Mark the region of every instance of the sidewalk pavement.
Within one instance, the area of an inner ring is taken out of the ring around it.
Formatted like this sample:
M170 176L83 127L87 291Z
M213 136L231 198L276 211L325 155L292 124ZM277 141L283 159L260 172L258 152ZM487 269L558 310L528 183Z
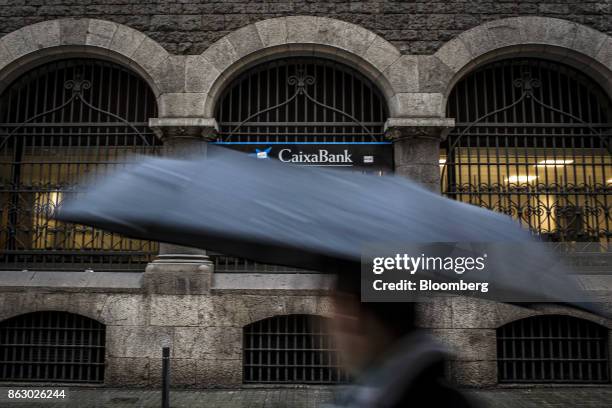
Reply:
M195 390L171 390L171 408L180 408L204 407L209 408L316 408L327 402L332 401L334 392L339 389L334 387L315 386L294 388L255 388ZM542 388L529 388L480 390L466 390L468 394L481 401L483 408L612 408L612 387L558 387ZM130 408L161 407L161 394L159 390L95 388L85 387L73 387L65 388L67 396L63 399L8 399L9 389L29 389L25 387L0 387L0 407L33 408L95 408L99 407ZM37 388L48 389L52 387Z

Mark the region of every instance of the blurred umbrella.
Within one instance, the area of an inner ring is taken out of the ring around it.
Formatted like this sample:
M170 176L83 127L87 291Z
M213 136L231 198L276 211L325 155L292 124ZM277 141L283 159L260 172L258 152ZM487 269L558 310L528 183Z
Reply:
M207 249L260 262L321 271L355 273L357 281L363 245L379 242L502 242L527 243L532 241L530 234L509 217L481 208L445 198L401 177L381 177L313 167L288 165L274 160L262 160L224 149L214 149L206 158L183 160L155 158L146 158L130 168L91 185L85 193L63 205L57 216L60 220L89 225L135 237ZM563 271L543 268L552 258L535 250L521 254L515 265L506 265L504 274L495 277L496 284L522 295L526 293L555 302L576 300L577 286Z

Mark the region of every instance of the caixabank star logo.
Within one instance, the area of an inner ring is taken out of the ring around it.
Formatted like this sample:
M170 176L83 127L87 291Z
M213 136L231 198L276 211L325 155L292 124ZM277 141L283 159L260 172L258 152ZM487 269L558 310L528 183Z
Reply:
M268 159L270 158L270 154L272 147L268 147L264 149L262 149L256 148L254 153L253 153L249 155L255 157L258 159Z

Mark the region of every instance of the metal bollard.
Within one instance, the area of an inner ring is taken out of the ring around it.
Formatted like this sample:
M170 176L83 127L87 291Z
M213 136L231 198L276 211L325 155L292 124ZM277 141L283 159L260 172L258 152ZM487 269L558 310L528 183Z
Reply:
M163 347L162 350L162 408L169 408L170 406L169 402L170 372L170 347Z

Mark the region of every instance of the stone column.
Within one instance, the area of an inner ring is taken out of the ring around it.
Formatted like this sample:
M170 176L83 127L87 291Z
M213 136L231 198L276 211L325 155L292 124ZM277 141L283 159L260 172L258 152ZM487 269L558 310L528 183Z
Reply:
M449 131L454 125L454 119L442 118L389 118L386 124L386 136L393 141L395 174L407 177L418 182L427 188L435 192L440 192L440 170L439 166L440 148L440 142L445 139Z
M472 327L475 309L484 316L488 315L486 306L496 305L492 302L474 305L478 300L458 296L440 298L418 304L416 311L417 326L430 332L449 348L453 355L446 363L446 377L454 382L467 387L479 387L496 385L497 380L495 353L495 331L488 325ZM445 118L406 118L404 119L388 119L386 126L386 135L393 141L395 173L416 181L432 191L440 193L440 142L445 139L449 131L454 125L454 120Z
M147 293L164 294L204 294L209 292L212 279L213 265L203 249L185 247L178 245L166 243L160 243L159 254L154 261L147 266L144 276L144 286ZM217 127L215 119L191 118L151 118L149 125L164 144L164 155L170 157L183 158L206 155L208 141L214 139Z

